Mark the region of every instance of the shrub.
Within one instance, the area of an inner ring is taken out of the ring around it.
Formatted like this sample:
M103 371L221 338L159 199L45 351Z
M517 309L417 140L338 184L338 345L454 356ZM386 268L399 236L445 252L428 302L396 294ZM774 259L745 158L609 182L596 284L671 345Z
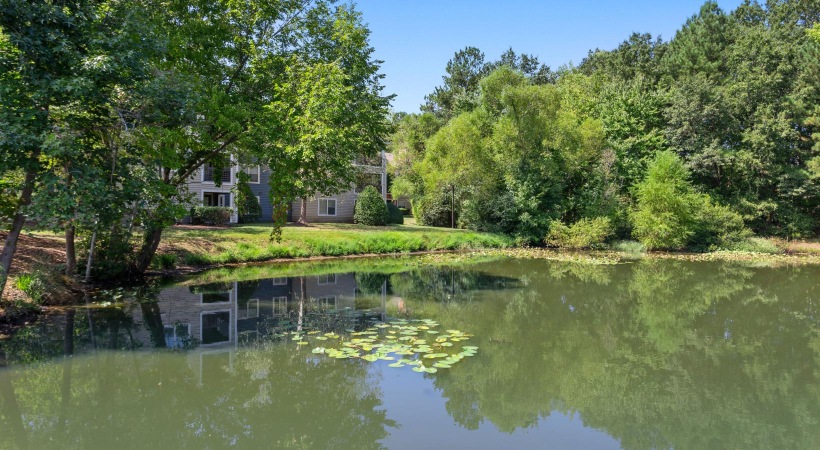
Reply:
M402 207L399 207L399 209L404 216L411 216L412 214L412 213L411 209Z
M172 269L176 267L177 259L176 255L172 254L156 254L151 262L151 267L156 270L163 270Z
M616 251L634 255L646 253L646 249L644 245L639 242L635 241L627 240L623 240L612 243L612 249Z
M367 225L385 225L388 221L389 217L388 208L385 201L377 190L372 186L367 186L359 196L355 206L354 217L354 221L360 224Z
M569 227L560 221L553 221L550 228L550 231L545 241L549 245L564 248L583 249L603 247L607 238L613 234L613 229L611 221L608 217L600 217L592 219L581 219Z
M108 230L99 230L96 235L91 274L98 280L107 280L119 278L126 275L135 259L134 247L126 234L125 230L115 229L114 231ZM84 274L88 259L88 253L93 232L83 229L77 250L78 272Z
M235 199L237 210L238 219L239 223L250 223L258 221L261 216L261 208L260 203L252 191L249 184L249 175L244 172L237 172L237 183L234 189Z
M46 296L46 286L42 278L35 274L21 274L16 280L16 287L25 293L36 303L41 303L45 294Z
M635 190L637 206L630 216L633 227L633 235L648 249L665 249L678 250L684 248L695 231L695 210L702 201L694 191L689 180L689 174L680 159L673 152L660 152L649 166L645 179L636 185Z
M395 204L391 203L387 203L389 218L388 223L397 224L404 224L404 215L402 211Z
M741 216L729 207L714 203L708 195L701 194L701 204L696 213L696 225L695 230L690 240L689 247L694 250L707 251L730 248L746 240L751 236L751 232L747 229Z
M731 243L723 247L723 250L761 253L770 254L780 254L785 251L769 239L751 237L743 240Z
M230 208L225 207L203 206L196 206L191 209L191 222L194 224L200 224L216 226L223 226L229 222L232 211Z

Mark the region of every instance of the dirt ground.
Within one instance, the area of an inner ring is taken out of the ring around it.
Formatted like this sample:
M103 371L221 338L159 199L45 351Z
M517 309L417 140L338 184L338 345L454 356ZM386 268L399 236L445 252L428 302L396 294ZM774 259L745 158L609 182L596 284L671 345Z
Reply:
M65 256L64 241L58 236L29 235L24 232L20 237L10 273L12 278L20 274L31 272L37 265L46 265L53 266L65 263ZM8 283L2 296L3 300L10 300L24 298L24 294L15 288L14 283ZM0 234L0 242L4 243L8 233L3 230Z

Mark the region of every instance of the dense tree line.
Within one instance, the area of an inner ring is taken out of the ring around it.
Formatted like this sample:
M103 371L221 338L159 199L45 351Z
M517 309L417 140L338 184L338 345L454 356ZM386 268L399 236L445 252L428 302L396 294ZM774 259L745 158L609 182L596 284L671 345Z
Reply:
M280 206L296 197L349 185L354 176L350 163L356 156L373 154L382 148L388 127L387 112L390 98L381 93L379 61L374 61L362 17L352 6L333 6L334 0L284 0L243 2L202 0L57 0L46 2L0 0L0 221L12 223L0 259L0 293L15 251L17 239L27 218L66 235L67 274L77 271L75 239L96 239L101 264L109 254L113 272L145 272L160 242L163 229L186 214L188 199L186 181L207 163L219 169L235 162L259 164L271 168L271 199ZM142 242L135 246L131 239L134 230L143 230ZM284 219L284 208L276 216Z
M729 14L710 0L668 42L637 32L612 51L592 50L580 65L552 71L531 56L507 52L499 61L485 62L483 53L473 47L459 51L447 66L443 84L428 96L420 114L397 115L391 145L396 157L393 194L409 196L419 223L448 226L453 196L459 227L515 234L522 242L541 243L556 226L578 235L590 228L602 239L637 238L651 248L730 248L753 233L793 238L817 236L820 231L820 140L815 130L820 124L820 2L781 0L762 3L747 1Z

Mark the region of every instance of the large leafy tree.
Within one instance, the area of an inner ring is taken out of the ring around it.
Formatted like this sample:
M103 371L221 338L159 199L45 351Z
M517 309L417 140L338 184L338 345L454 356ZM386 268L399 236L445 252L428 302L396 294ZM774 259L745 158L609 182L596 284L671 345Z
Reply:
M372 60L367 30L362 24L360 15L348 6L333 7L329 1L283 0L266 2L194 1L169 0L156 12L156 19L168 37L168 54L156 62L159 82L145 101L156 117L147 116L141 144L148 160L160 168L159 176L165 187L155 203L143 211L145 237L134 266L137 272L146 270L160 241L163 229L177 218L178 193L205 163L223 168L234 158L251 157L271 168L271 189L274 202L282 206L295 197L338 188L353 177L351 162L357 154L376 152L387 129L387 109L389 98L381 94L377 61Z
M65 226L69 273L74 267L74 223L85 215L88 223L95 212L111 210L110 188L115 185L113 176L103 177L100 172L110 173L116 156L109 153L110 131L121 126L110 110L111 99L126 94L122 88L144 75L141 61L152 45L139 37L146 27L136 26L141 10L139 2L102 1L98 0L38 2L4 0L0 6L0 130L0 178L24 178L17 186L20 195L14 200L12 224L0 257L0 292L11 263L26 213L58 228ZM43 199L35 208L26 209L32 200Z

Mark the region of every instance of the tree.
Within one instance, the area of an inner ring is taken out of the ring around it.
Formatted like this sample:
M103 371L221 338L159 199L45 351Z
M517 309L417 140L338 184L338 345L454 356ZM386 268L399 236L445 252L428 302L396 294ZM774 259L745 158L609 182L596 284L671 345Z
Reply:
M286 205L297 196L306 196L347 186L354 175L351 163L357 154L373 154L382 147L387 128L387 108L390 98L382 95L377 61L372 60L372 49L368 44L368 31L362 24L360 14L348 6L332 7L329 1L293 0L249 3L173 0L164 8L156 8L157 18L168 38L168 53L154 63L163 74L146 100L157 117L147 122L141 132L141 144L149 159L159 168L160 180L165 186L156 202L141 212L145 235L134 269L139 273L146 269L161 239L162 230L176 219L176 198L191 176L208 163L218 168L229 164L230 158L250 156L271 170L271 194L278 220L283 222ZM213 17L227 18L214 22Z
M678 250L684 248L695 231L695 218L698 201L691 185L688 172L679 158L671 152L659 152L649 166L644 180L635 186L636 208L632 215L633 233L648 249L667 249Z
M0 257L0 293L7 276L26 213L41 218L47 214L56 227L65 226L69 274L74 270L73 233L75 222L82 213L76 210L77 202L71 197L77 183L94 180L78 189L89 193L82 203L86 211L111 209L103 190L93 189L95 182L104 179L86 172L87 177L76 177L73 168L103 162L94 169L111 168L112 164L101 138L112 122L107 104L114 93L122 94L121 86L140 76L140 62L145 45L136 33L147 28L133 25L140 19L140 5L98 0L39 2L8 0L0 4L0 128L0 177L8 179L16 174L24 174L19 196L14 202L12 226ZM34 198L38 183L62 183L63 189L52 190L49 194L59 193L57 206L46 211L26 209Z

